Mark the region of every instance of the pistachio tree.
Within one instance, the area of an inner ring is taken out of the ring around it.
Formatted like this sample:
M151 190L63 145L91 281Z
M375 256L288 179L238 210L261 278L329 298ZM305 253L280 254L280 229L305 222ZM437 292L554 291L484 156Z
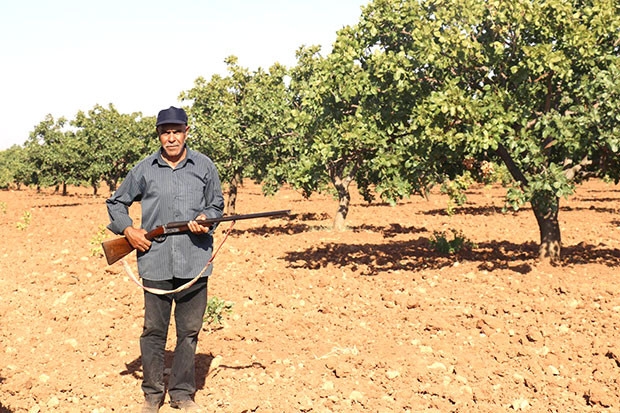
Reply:
M26 185L34 185L38 188L55 186L57 190L61 190L63 195L67 195L67 184L79 185L81 181L80 173L85 167L84 159L80 155L83 151L83 147L72 130L67 128L68 124L66 118L62 117L56 119L51 115L47 115L43 121L36 125L25 144L26 163L24 170L20 171Z
M26 163L27 162L26 153L23 147L19 145L13 145L7 149L0 151L0 189L7 189L13 187L19 188L24 182L24 175Z
M404 84L403 72L410 68L400 66L403 62L398 59L382 59L386 52L379 47L362 44L358 32L361 26L347 26L340 30L330 52L323 57L318 47L304 47L299 50L297 64L291 71L292 114L290 124L292 134L288 140L296 155L288 165L290 172L288 182L301 189L306 196L318 191L333 191L338 200L338 208L334 217L334 229L344 230L351 197L352 182L367 202L372 202L376 193L385 201L393 203L414 193L423 194L443 175L455 176L461 163L460 154L450 151L447 144L411 130L406 118L416 103L416 94L410 89L425 86ZM369 65L371 56L378 60ZM384 82L377 82L378 75Z
M191 125L189 141L193 148L202 151L213 159L218 168L222 181L228 185L227 213L235 214L238 187L246 177L259 182L267 181L267 175L272 177L278 175L284 159L281 155L283 148L279 143L282 137L286 135L286 122L289 110L287 91L284 81L287 72L285 67L276 63L267 70L259 68L253 72L239 65L236 56L231 56L226 59L228 76L214 75L208 80L202 77L195 80L193 88L181 93L181 99L191 102L188 112ZM272 192L282 180L270 179L270 184L265 186L266 192Z
M594 176L618 178L618 134L620 78L618 74L620 35L620 6L613 0L417 0L376 0L365 7L358 25L338 35L348 38L356 61L367 74L374 97L363 101L366 112L380 114L367 119L391 137L394 171L412 183L423 182L434 175L453 174L466 170L466 163L454 161L469 159L499 161L506 165L513 178L507 193L507 202L516 209L530 203L540 230L540 257L554 261L560 259L561 237L558 217L560 198L571 195L579 182Z
M387 146L384 132L377 128L378 124L368 120L376 115L367 111L364 102L373 92L370 88L368 75L358 63L346 37L341 36L335 43L331 52L325 56L321 55L319 46L303 47L298 52L296 65L291 71L290 87L292 99L290 127L292 132L287 141L294 154L287 166L290 171L286 180L292 185L302 190L307 198L314 192L332 192L339 202L334 215L334 229L343 231L350 206L351 184L355 182L359 191L368 202L374 198L370 186L375 182L369 177L379 164L388 165L393 161L384 151Z
M349 186L354 179L362 158L358 149L363 150L358 143L356 129L361 124L355 116L356 108L355 94L343 95L340 89L347 89L351 83L338 84L343 72L347 72L347 76L354 76L346 66L353 67L352 61L345 59L332 61L320 54L320 47L301 48L297 55L298 61L291 74L291 92L294 97L290 125L294 133L289 140L296 154L288 165L289 172L287 179L293 186L302 189L304 196L308 197L314 192L335 189L339 203L333 226L337 229L344 229L344 221L348 213L350 199ZM342 63L340 69L331 63Z
M155 128L155 121L153 117L144 117L139 112L128 114L119 113L113 104L109 104L107 108L97 104L87 112L79 111L71 123L76 129L76 136L85 149L82 154L85 166L81 172L83 180L91 184L96 195L99 182L103 180L108 186L111 192L115 191L119 183L133 166L141 159L157 148L159 144Z

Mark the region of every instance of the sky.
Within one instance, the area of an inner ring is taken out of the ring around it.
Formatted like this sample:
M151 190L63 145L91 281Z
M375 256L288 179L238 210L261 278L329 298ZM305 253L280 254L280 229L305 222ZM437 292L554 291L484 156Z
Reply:
M323 54L329 52L339 29L358 22L362 9L370 0L77 0L22 0L0 3L0 52L0 150L23 144L34 129L49 114L56 119L63 117L71 121L80 110L86 112L98 104L106 107L111 103L121 113L141 112L146 116L155 116L160 109L182 105L177 98L181 92L192 88L196 77L210 78L215 74L226 74L224 60L230 55L238 56L238 64L253 71L260 67L267 69L276 61L290 67L296 63L295 53L300 46L321 45Z

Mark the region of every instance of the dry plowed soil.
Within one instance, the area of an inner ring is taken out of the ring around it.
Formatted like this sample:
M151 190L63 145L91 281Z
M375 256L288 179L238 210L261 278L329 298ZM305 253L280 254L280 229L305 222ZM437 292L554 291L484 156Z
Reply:
M562 265L553 266L537 261L539 231L531 208L503 214L503 189L479 186L469 191L467 205L448 211L448 199L437 190L426 199L415 197L393 206L380 203L367 204L354 192L345 232L330 230L338 202L329 196L315 195L308 200L289 188L265 198L257 185L247 184L240 190L236 213L291 209L290 217L237 221L216 257L208 294L232 305L231 313L221 312L222 324L205 324L197 348L198 403L211 412L620 412L620 306L618 268L620 261L620 188L595 180L579 187L575 195L561 202L560 222L563 245ZM106 193L94 197L88 188L70 188L68 195L22 190L0 192L0 412L136 412L143 401L140 385L142 374L138 341L142 328L143 294L120 262L108 266L98 249L100 240L114 237L101 229L107 224ZM454 233L465 245L457 254L445 255L433 247L432 240L453 241ZM230 224L223 224L216 230L216 244L222 240ZM169 363L175 340L172 322L167 353ZM135 269L133 252L126 262ZM132 208L132 216L139 217L138 206ZM160 411L174 412L167 403Z

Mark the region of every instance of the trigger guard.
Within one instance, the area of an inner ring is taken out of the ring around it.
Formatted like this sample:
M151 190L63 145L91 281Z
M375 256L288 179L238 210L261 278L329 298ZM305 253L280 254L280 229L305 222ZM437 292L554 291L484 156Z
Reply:
M154 236L153 241L159 242L163 242L165 239L166 238L165 235L161 235L156 237L155 238Z

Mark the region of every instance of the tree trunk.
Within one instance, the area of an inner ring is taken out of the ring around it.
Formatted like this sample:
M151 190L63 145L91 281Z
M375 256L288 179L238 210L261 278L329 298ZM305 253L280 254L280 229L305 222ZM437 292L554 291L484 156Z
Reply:
M228 199L226 208L228 215L234 215L236 212L236 203L238 191L238 187L241 182L241 177L240 172L236 171L234 175L229 184Z
M67 184L66 182L62 182L62 196L67 196L68 194L67 188Z
M540 200L532 200L532 206L539 228L540 238L539 255L539 259L543 261L547 261L554 264L559 262L561 257L561 233L558 219L559 205L559 198L555 198Z
M106 180L107 186L108 184L110 194L114 194L117 188L117 182L114 180Z
M340 176L334 176L333 179L334 183L338 196L339 203L337 212L335 216L333 225L335 230L340 231L344 231L346 228L345 224L346 218L348 214L350 203L350 195L349 186L353 179L349 177L344 178Z
M559 262L561 255L561 238L558 218L559 208L559 198L550 195L542 194L536 194L531 202L532 207L538 224L540 236L539 255L540 259L548 262L555 263ZM504 146L499 143L497 153L504 162L515 181L519 182L523 189L528 185L528 181L524 175L520 170Z

